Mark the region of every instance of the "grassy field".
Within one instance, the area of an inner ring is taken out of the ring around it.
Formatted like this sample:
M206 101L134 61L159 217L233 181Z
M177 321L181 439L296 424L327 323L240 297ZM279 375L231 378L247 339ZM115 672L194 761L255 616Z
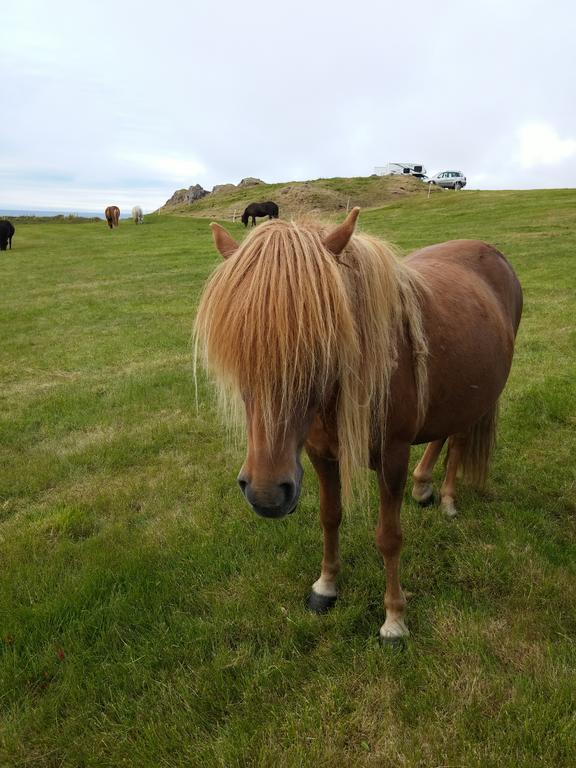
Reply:
M376 635L382 620L383 569L372 536L377 509L349 509L342 532L343 567L339 605L321 618L305 612L303 598L318 575L321 552L316 481L308 464L298 513L279 523L255 518L234 484L244 454L219 422L208 385L201 379L198 409L195 404L190 336L198 293L216 261L206 220L151 215L140 228L123 221L115 232L102 223L17 222L12 251L0 253L2 296L0 313L0 766L41 768L217 766L409 766L461 768L576 765L576 490L574 457L576 453L576 190L539 192L468 192L410 199L361 214L361 227L397 243L403 251L453 237L480 237L493 243L509 256L525 289L525 308L512 375L502 403L499 441L488 489L481 495L462 488L459 517L448 522L435 507L422 510L405 495L403 586L412 593L407 618L412 635L404 653L380 648Z

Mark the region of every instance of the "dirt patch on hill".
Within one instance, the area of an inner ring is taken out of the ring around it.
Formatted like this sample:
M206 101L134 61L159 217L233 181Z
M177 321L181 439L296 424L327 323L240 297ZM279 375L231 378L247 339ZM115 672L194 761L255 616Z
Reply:
M317 214L345 210L347 202L346 197L343 193L305 182L298 184L290 184L278 190L276 199L283 216L295 217L307 213Z

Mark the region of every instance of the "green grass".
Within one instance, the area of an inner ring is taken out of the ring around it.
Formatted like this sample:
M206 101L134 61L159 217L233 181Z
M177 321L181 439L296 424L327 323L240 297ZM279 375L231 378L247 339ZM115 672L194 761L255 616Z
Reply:
M12 251L1 253L0 378L0 766L68 767L277 766L569 766L576 763L576 568L575 387L576 191L541 192L461 193L409 199L361 215L361 227L399 244L403 251L453 237L482 237L504 250L524 285L526 304L512 375L503 399L499 442L487 492L460 489L461 517L448 522L435 507L421 510L407 496L404 508L403 584L412 593L407 618L412 636L404 653L388 652L378 645L384 578L372 531L377 509L350 509L342 530L343 565L340 602L331 614L318 618L304 611L303 598L318 573L321 551L316 481L308 464L299 512L281 523L255 518L234 486L244 447L228 440L203 378L195 406L190 335L197 295L216 261L206 220L150 216L141 228L124 221L111 233L102 222L17 222Z

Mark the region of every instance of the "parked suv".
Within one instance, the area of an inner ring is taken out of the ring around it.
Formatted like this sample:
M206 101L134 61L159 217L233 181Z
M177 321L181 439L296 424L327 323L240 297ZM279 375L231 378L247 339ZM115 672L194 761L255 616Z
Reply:
M436 185L445 188L451 188L457 190L462 189L466 184L466 178L460 171L445 171L436 174L428 179L428 183Z

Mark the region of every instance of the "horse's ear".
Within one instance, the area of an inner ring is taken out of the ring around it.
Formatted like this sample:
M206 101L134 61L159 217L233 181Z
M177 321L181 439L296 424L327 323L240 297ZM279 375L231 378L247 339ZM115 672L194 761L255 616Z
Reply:
M210 225L212 232L215 245L217 249L224 259L228 258L231 255L238 249L239 245L225 229L216 222L212 222Z
M340 254L347 245L354 231L356 221L360 212L360 207L354 207L350 212L344 222L331 231L324 239L323 243L327 250L336 256Z

